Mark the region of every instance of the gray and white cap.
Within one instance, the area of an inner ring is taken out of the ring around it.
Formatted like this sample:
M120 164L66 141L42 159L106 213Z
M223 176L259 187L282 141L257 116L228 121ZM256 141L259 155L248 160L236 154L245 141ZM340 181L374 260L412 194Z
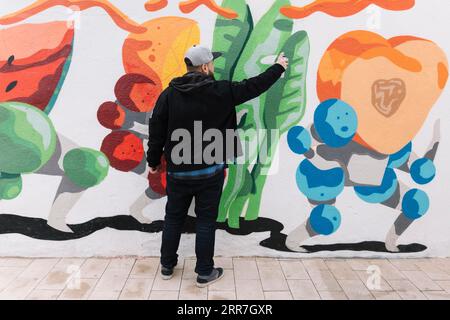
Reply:
M203 64L206 64L222 55L220 52L211 52L211 50L203 46L194 45L194 46L189 49L186 53L184 59L187 66L195 66L193 67L199 66Z

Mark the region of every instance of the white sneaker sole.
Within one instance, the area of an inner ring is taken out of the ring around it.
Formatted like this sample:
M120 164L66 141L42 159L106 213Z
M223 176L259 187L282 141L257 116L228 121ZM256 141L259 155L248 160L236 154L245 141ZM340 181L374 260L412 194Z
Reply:
M169 279L173 278L173 274L168 276L164 275L161 275L162 279L165 280L171 280Z
M208 286L216 282L222 278L223 278L225 272L223 272L222 275L217 278L216 279L206 283L200 283L196 282L196 286L200 288L203 288Z

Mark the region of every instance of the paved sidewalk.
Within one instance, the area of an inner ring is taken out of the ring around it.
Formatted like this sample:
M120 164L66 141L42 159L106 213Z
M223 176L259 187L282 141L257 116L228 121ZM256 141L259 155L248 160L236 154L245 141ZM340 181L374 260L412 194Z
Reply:
M194 259L187 259L180 262L176 269L174 278L168 281L162 280L159 275L159 258L122 258L106 259L98 258L80 259L76 258L44 259L0 258L0 299L178 299L326 299L450 299L450 259L378 259L283 259L261 258L226 258L216 257L215 261L217 266L225 267L225 275L223 279L207 288L200 289L195 286Z

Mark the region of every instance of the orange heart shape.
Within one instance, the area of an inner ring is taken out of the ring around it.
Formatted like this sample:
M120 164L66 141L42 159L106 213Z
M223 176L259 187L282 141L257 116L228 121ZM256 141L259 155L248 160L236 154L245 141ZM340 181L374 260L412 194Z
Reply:
M446 56L442 49L432 42L428 40L410 36L403 36L387 39L375 33L367 31L354 31L342 35L332 43L326 51L321 60L318 71L317 86L318 97L322 101L333 98L338 98L353 106L358 116L358 128L355 141L383 154L392 154L398 151L415 137L425 121L430 111L442 92L448 80L448 64Z

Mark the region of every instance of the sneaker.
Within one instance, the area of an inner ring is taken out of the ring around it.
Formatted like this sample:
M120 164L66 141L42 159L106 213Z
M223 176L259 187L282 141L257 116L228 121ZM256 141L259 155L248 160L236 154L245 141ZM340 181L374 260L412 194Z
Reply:
M168 280L172 278L173 276L174 269L172 268L167 268L161 265L161 275L163 280Z
M196 285L201 288L205 287L217 281L223 277L224 269L219 267L220 268L214 268L210 275L206 276L200 276L200 274L197 278L197 282Z

